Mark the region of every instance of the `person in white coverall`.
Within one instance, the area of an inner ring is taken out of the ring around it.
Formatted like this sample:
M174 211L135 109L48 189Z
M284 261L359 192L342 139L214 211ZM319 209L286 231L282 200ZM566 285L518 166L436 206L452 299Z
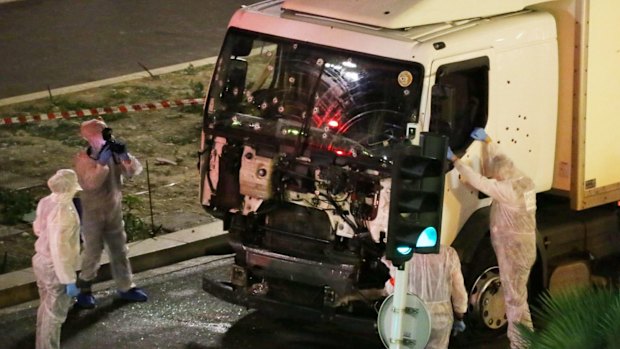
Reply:
M429 340L425 348L430 349L448 349L450 334L465 331L465 325L462 320L467 309L467 292L465 288L460 261L457 253L451 246L441 245L439 254L414 254L410 261L409 280L408 290L422 299L425 303L430 313L431 321L431 332ZM393 293L395 268L388 262L392 277L386 282L385 289L388 294Z
M108 253L112 275L115 281L120 298L129 301L145 301L149 298L142 289L136 287L132 280L131 266L127 256L126 235L122 218L122 177L131 177L143 171L140 162L132 155L128 153L125 145L111 138L111 131L102 120L96 119L81 123L80 134L91 145L84 151L79 152L75 158L74 167L83 190L81 195L83 243L82 263L78 283L81 291L77 298L76 306L84 308L92 308L97 304L90 288L99 268L101 256L105 245Z
M32 259L32 263L40 299L40 304L37 311L36 344L36 349L55 349L60 347L60 337L61 327L65 320L72 301L79 291L76 285L76 272L79 261L79 247L80 220L72 200L76 192L81 190L75 172L69 169L63 169L56 172L47 182L52 193L39 201L36 212L36 217L33 223L33 230L37 238L35 245L35 254Z
M502 287L504 296L508 323L508 336L512 349L521 348L522 344L516 324L519 323L532 328L531 316L527 300L527 284L530 272L536 258L536 239L535 235L536 225L536 195L534 182L515 167L514 163L505 155L498 152L495 145L491 144L491 140L483 129L477 127L471 134L472 138L484 142L482 149L483 170L488 178L477 173L455 156L449 148L447 157L452 161L464 180L472 186L492 198L490 221L491 240L498 262Z

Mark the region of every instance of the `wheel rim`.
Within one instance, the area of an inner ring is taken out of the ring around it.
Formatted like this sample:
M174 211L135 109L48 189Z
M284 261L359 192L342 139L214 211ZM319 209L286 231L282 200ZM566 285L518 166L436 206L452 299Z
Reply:
M482 324L487 328L492 330L496 330L505 326L507 322L503 290L499 275L499 268L495 266L484 271L476 280L470 291L470 308L476 321Z

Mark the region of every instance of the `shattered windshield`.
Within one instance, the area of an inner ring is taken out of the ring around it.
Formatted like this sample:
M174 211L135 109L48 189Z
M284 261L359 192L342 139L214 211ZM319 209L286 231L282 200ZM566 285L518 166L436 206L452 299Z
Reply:
M333 150L340 155L353 155L361 153L371 156L387 156L389 147L406 139L408 126L417 123L422 81L422 67L417 63L398 61L264 35L231 29L226 38L223 50L215 70L207 106L206 122L208 129L217 134L236 135L244 139L279 140L279 143L302 143L306 146Z

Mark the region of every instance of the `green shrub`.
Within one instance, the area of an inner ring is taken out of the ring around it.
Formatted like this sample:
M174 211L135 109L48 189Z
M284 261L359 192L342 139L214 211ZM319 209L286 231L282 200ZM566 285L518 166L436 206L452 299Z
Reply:
M189 84L192 92L190 97L193 98L200 98L204 97L205 92L204 90L204 86L199 80L198 82L190 81Z
M142 204L141 199L136 196L130 195L125 195L122 201L124 210L123 219L125 224L124 228L127 235L127 239L129 242L134 241L141 240L152 237L151 227L133 212Z
M183 73L187 75L195 75L197 72L196 68L192 65L194 64L189 64L188 67L183 70Z
M519 329L527 349L606 349L617 348L620 341L620 294L618 290L598 288L580 288L571 289L552 295L546 293L541 296L541 306L532 309L532 313L541 323L541 327L533 331L524 326L519 325Z
M160 226L155 227L147 223L137 215L134 212L138 207L142 205L142 201L139 197L132 195L124 195L122 202L124 207L123 219L125 224L124 228L127 235L127 239L129 242L133 241L142 240L153 237L162 231L162 227Z

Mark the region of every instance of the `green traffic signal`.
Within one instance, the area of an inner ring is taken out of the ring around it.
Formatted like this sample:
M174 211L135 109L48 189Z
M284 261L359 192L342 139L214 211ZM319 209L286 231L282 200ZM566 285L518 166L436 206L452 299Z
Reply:
M435 228L433 227L426 227L422 232L418 238L416 242L416 246L417 248L428 247L433 247L437 245L437 232Z
M408 255L414 250L409 246L398 246L396 249L398 253L404 256Z
M394 148L391 178L392 176L386 247L386 258L396 266L402 265L412 257L414 253L439 253L440 229L442 220L444 185L447 169L446 154L448 146L448 140L445 136L429 133L422 133L420 142L420 146L405 144Z
M426 227L422 232L418 238L416 242L416 248L431 247L436 246L437 242L437 230L433 227ZM407 245L401 245L396 247L397 252L403 256L407 256L413 252L413 248Z

